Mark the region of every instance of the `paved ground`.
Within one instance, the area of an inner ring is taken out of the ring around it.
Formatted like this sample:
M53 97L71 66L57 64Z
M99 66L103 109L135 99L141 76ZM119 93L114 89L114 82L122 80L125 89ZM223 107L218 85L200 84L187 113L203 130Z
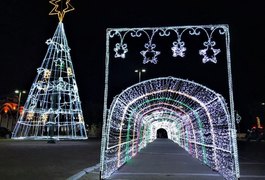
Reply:
M92 139L82 141L58 141L54 144L47 143L47 141L29 141L7 140L0 140L0 179L3 180L64 180L68 178L86 168L94 165L99 162L100 146L100 140Z
M83 141L58 141L54 144L50 144L45 141L29 141L1 140L0 138L0 180L78 180L99 180L99 173L98 166L100 153L100 139L90 139ZM151 174L153 168L157 174L153 174L156 178L161 179L161 175L167 175L166 179L172 180L180 172L182 173L187 172L193 174L205 172L209 173L211 179L220 179L219 175L201 165L202 171L198 171L194 168L197 168L198 164L187 164L182 164L182 168L177 171L170 171L171 175L166 172L157 166L157 161L154 166L149 165L146 172L143 171L143 164L139 163L141 159L148 161L152 159L155 159L154 156L161 156L175 155L169 159L163 159L167 162L178 159L186 162L188 158L190 162L195 162L198 160L192 159L183 152L180 151L179 154L174 154L173 148L163 149L161 145L159 150L169 150L164 155L154 151L150 153L146 151L148 147L152 147L152 143L144 149L129 163L124 166L112 176L112 179L130 179L139 180L143 179L148 180ZM243 140L238 142L239 158L241 180L265 180L265 141L257 142L253 141L247 142ZM134 163L141 169L128 169ZM200 175L196 176L191 176L197 180Z
M190 157L184 150L180 149L173 145L163 144L163 142L158 143L154 143L149 144L146 148L139 152L137 156L131 160L112 175L109 179L118 180L177 180L185 179L192 180L213 180L223 179L220 175L215 172L211 170L206 166L202 165L199 161ZM260 142L252 141L248 142L244 140L239 140L238 143L239 154L240 176L240 180L265 180L265 141ZM99 180L99 169L95 169L95 170L81 177L79 180Z
M201 164L199 160L193 158L183 149L171 140L165 139L157 139L152 143L145 148L134 158L118 171L113 174L110 179L116 180L120 179L139 180L143 179L150 180L179 180L184 179L209 180L213 179L218 180L224 179L217 173L213 171L208 167Z
M241 180L265 180L265 141L258 142L256 141L252 141L248 142L243 140L244 141L238 141L239 157L240 172Z

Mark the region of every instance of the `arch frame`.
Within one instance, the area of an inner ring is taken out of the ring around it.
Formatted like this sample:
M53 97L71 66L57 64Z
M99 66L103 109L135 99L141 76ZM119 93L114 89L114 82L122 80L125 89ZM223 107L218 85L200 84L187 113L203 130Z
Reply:
M103 174L104 168L104 160L105 148L107 144L108 123L108 119L109 111L111 107L108 108L108 98L109 94L108 90L109 80L110 41L110 39L114 36L118 34L121 40L120 45L124 45L124 40L126 35L131 33L132 37L140 37L142 32L148 35L150 45L153 38L155 32L161 31L161 36L168 36L171 34L167 34L170 30L175 31L180 41L182 33L187 32L194 35L198 35L198 29L206 32L208 40L204 45L210 44L215 45L215 43L212 39L212 35L214 31L218 29L222 31L220 34L223 34L225 38L225 43L226 47L225 51L226 53L228 82L229 102L229 116L231 120L231 132L233 153L235 165L235 170L236 176L239 180L240 175L238 157L237 143L235 138L236 134L234 106L233 90L232 77L230 47L230 39L229 28L227 24L219 24L217 25L179 26L167 27L128 28L108 28L106 32L106 45L105 68L105 85L104 94L103 117L102 140L101 145L101 149L100 168L101 174ZM203 63L210 61L216 64L216 59L210 59L204 55ZM125 57L125 54L117 54L118 50L116 45L115 53L116 51L115 57ZM128 51L126 43L125 46L120 46L122 50L126 53ZM207 33L208 28L212 30L211 33ZM149 31L153 32L151 35L147 33L145 33ZM204 50L199 50L201 54ZM210 45L212 49L214 47ZM180 34L178 30L180 30Z

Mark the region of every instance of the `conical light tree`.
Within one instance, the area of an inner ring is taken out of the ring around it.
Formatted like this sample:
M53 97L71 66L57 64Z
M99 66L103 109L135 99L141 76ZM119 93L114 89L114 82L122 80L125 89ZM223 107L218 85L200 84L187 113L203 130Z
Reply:
M31 87L25 104L24 109L17 122L12 135L12 139L87 139L87 135L77 85L69 48L62 20L66 12L70 11L74 9L69 3L70 0L66 0L66 8L61 11L57 10L59 1L57 0L52 0L49 2L55 6L50 13L50 15L58 15L59 21L57 28L52 38L47 40L48 49L41 66L37 70L37 75Z

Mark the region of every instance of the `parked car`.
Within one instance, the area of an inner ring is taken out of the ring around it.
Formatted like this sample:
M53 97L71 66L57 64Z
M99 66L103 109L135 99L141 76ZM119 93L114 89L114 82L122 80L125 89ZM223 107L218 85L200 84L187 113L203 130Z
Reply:
M258 128L254 127L250 130L248 130L248 132L246 136L247 140L256 140L258 141L265 140L265 131L263 127L262 128Z
M4 127L0 127L0 137L5 138L11 138L12 133L9 129Z

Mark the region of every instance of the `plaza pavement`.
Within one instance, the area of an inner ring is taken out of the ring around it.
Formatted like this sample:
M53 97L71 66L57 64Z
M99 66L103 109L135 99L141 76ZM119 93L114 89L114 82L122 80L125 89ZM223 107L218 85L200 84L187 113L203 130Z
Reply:
M130 160L117 171L112 174L108 179L117 180L215 180L224 179L223 177L208 167L202 164L197 160L193 158L186 152L175 144L166 139L164 140L159 140L149 144L148 146L138 153L135 157ZM256 141L247 141L242 139L238 141L239 164L240 168L240 180L265 180L265 141L258 142ZM97 168L77 179L81 180L99 180L99 169Z
M56 144L47 143L47 141L30 141L4 140L0 139L0 179L3 180L99 180L100 139L90 139L82 141L56 141ZM164 141L157 143L151 143L126 164L113 174L109 179L122 180L153 180L194 179L199 180L200 178L205 180L210 179L219 180L221 176L204 165L197 160L192 158L182 149L176 148L176 144L166 145ZM241 180L265 180L265 141L260 142L240 140L238 142L239 160Z
M209 180L213 179L218 180L224 179L218 173L213 171L208 167L201 164L199 160L192 158L187 152L172 141L167 139L157 139L152 143L151 143L145 148L140 151L134 158L130 160L110 177L109 179L118 180L169 180L184 179ZM79 178L82 180L89 180L95 178L98 173L95 171L89 175Z
M56 143L48 143L45 141L11 140L13 139L6 140L0 139L0 180L65 180L73 175L77 173L81 170L94 165L99 162L100 147L100 139L92 139L76 141L56 141Z

